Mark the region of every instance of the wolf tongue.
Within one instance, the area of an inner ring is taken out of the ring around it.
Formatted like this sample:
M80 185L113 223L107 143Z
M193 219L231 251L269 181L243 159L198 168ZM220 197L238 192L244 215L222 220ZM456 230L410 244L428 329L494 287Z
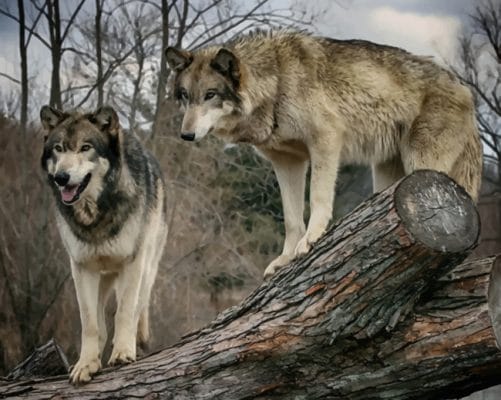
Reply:
M76 195L78 189L78 185L74 185L72 186L65 186L61 191L61 196L63 201L68 202L72 201L73 199Z

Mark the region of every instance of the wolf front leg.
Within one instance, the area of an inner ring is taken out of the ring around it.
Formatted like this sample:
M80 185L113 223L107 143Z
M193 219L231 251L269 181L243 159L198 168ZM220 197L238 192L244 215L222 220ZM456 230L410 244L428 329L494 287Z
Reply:
M294 258L294 250L298 242L304 234L305 230L304 217L304 204L305 182L308 165L308 160L306 155L285 153L276 151L264 151L265 155L272 163L280 188L283 209L285 229L286 233L283 248L282 254L275 259L269 264L264 273L264 277L266 278L274 274L278 269L287 264Z
M309 149L311 160L310 203L310 217L305 235L299 241L295 249L295 256L299 256L306 253L310 250L312 244L318 240L325 231L332 217L336 181L339 164L339 159L342 142L337 135L330 132L317 132L317 135L309 145Z
M100 279L100 275L97 271L89 269L84 265L75 263L72 261L71 266L79 307L81 322L81 348L79 360L72 368L70 374L70 382L74 384L78 384L87 382L91 380L92 375L96 373L101 367L99 348L98 300L98 295Z
M124 364L132 362L136 360L136 338L139 313L139 299L140 289L144 278L145 264L144 245L132 261L125 264L116 279L115 286L116 290L117 306L115 317L115 329L113 341L113 349L108 363L109 365Z

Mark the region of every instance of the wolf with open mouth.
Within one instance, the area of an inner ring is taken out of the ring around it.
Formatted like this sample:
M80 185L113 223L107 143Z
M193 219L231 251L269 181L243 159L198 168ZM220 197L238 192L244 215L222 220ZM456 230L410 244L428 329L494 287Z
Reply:
M87 382L101 367L101 358L107 336L104 310L109 296L114 289L117 301L113 347L109 365L132 362L136 357L136 344L145 345L150 336L148 311L151 292L167 235L167 227L165 222L166 202L165 187L158 163L133 133L122 130L116 112L110 107L104 107L93 113L83 114L75 112L67 113L45 106L40 111L42 123L46 131L41 167L47 172L48 182L56 198L56 218L61 237L68 253L79 306L82 328L80 357L70 373L70 381L76 384Z

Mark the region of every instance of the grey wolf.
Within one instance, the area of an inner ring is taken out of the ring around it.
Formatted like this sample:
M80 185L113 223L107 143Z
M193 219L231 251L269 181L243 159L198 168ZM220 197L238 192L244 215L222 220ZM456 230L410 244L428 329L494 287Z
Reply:
M415 56L401 49L360 40L343 41L309 35L300 31L254 32L222 46L212 46L192 52L171 47L165 50L168 64L174 72L173 91L184 112L181 133L183 139L196 141L211 133L233 143L244 142L252 144L272 164L281 190L286 234L282 253L266 269L265 276L269 276L296 256L306 253L324 232L331 218L338 167L346 163L366 164L372 166L374 191L380 191L405 175L419 169L431 169L444 172L458 182L475 200L479 191L482 167L482 153L471 92L450 73L426 57ZM305 180L308 164L311 163L310 199L311 211L307 229L303 219Z
M56 219L61 237L70 258L71 269L76 291L81 321L81 349L79 359L71 370L70 381L75 384L86 382L101 368L101 357L107 338L105 318L105 305L114 288L117 301L113 347L109 364L129 363L136 359L136 340L139 345L145 344L150 337L148 312L151 293L167 234L165 219L166 196L164 183L157 161L142 146L134 133L122 130L116 112L110 107L104 107L92 113L64 112L45 106L40 111L42 124L46 130L41 166L47 172L48 180L56 201Z

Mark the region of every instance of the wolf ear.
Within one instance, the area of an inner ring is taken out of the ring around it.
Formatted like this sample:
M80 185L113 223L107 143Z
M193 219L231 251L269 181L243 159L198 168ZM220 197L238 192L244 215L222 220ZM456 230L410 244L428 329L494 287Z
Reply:
M40 116L43 127L47 130L53 129L55 127L63 120L68 116L64 113L45 104L40 111Z
M103 106L94 113L89 115L89 121L97 126L101 131L105 131L109 132L112 136L118 135L120 125L118 116L115 110L110 106Z
M236 56L230 51L222 47L218 52L213 60L211 61L210 66L218 72L225 76L229 77L229 78L237 88L240 82L240 77L239 62Z
M169 66L173 70L177 72L181 71L188 67L192 63L193 57L191 53L187 51L174 48L175 47L167 47L165 51L166 59Z

